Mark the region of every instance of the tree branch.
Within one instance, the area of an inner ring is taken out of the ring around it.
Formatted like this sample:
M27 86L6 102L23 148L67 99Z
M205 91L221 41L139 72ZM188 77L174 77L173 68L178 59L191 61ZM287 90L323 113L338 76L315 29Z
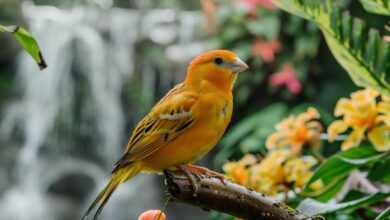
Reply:
M202 175L193 175L197 181L198 189L197 194L193 195L192 187L189 178L182 172L178 170L174 171L164 171L168 191L172 196L175 202L180 202L189 204L200 207L206 210L210 210L210 209L222 212L241 218L248 220L259 219L276 220L304 220L313 219L315 218L308 217L289 207L283 203L276 201L262 194L234 183L228 182L225 184L219 179L214 177Z

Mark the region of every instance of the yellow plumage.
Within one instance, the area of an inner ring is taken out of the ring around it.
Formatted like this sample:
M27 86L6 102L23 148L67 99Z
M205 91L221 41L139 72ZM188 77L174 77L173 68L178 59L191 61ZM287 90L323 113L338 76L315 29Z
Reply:
M84 217L88 215L98 204L99 206L94 218L95 220L112 194L121 184L141 171L148 172L161 172L165 169L176 169L177 166L190 164L200 159L215 146L222 136L231 118L232 112L232 87L238 73L248 68L234 53L224 50L215 50L203 54L193 60L188 70L185 81L176 86L154 106L148 115L138 123L130 138L124 154L120 160L116 163L111 180L91 205Z

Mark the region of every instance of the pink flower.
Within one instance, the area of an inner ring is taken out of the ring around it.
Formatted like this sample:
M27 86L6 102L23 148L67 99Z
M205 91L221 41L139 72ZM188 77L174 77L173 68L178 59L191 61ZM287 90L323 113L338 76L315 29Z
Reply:
M275 9L278 7L270 0L240 0L240 3L244 4L248 10L249 14L252 18L256 18L257 11L257 7L261 7L263 8L273 10L271 9Z
M166 217L164 213L161 213L163 211L157 210L150 210L143 212L138 218L138 220L157 220L158 217L160 217L159 220L166 220ZM161 214L161 216L159 215Z
M296 77L294 66L290 64L285 64L279 72L275 73L269 77L269 83L274 86L286 86L289 91L294 94L296 94L300 92L302 88L300 82Z
M279 8L271 1L273 0L257 0L258 6L259 6L266 9L275 9Z
M252 54L255 56L261 57L266 63L269 63L274 61L275 55L281 48L280 42L277 40L276 39L268 42L261 39L256 39L254 45L252 49Z

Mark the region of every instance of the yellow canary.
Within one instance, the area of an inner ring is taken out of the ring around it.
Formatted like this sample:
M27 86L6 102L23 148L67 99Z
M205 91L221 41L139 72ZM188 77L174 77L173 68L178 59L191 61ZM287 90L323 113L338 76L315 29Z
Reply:
M97 219L104 206L114 191L124 182L140 172L155 172L160 173L165 169L180 169L188 174L189 170L204 173L216 173L206 169L191 165L205 155L215 146L222 136L231 118L233 101L232 88L239 72L245 71L249 67L231 51L223 50L213 50L196 57L189 66L185 81L177 85L164 96L138 124L132 134L128 143L124 154L116 164L110 181L94 201L84 216L85 218L98 204L99 206L93 219Z

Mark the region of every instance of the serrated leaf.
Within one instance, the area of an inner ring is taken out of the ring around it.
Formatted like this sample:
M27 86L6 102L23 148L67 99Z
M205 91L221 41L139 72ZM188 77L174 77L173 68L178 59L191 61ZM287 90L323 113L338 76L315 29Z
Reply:
M352 17L347 13L342 13L340 9L332 4L330 0L325 0L321 1L315 0L273 0L274 3L284 10L307 19L315 22L321 30L332 53L340 64L348 73L355 84L364 87L370 87L378 90L381 94L390 95L390 85L386 78L390 72L390 43L385 41L379 36L378 32L367 28L364 21Z
M332 204L330 203L322 203L310 198L304 200L298 205L297 209L306 215L310 216L333 213L337 211L354 210L383 200L389 197L390 193L375 193L375 194L355 200L349 202Z
M4 26L0 25L0 32L5 32L13 34L18 41L21 45L32 57L37 63L39 67L41 70L47 67L47 65L43 57L40 49L38 44L32 35L27 31L23 28L18 26Z
M390 1L386 0L359 0L363 6L363 8L367 11L372 13L386 15L390 15Z

